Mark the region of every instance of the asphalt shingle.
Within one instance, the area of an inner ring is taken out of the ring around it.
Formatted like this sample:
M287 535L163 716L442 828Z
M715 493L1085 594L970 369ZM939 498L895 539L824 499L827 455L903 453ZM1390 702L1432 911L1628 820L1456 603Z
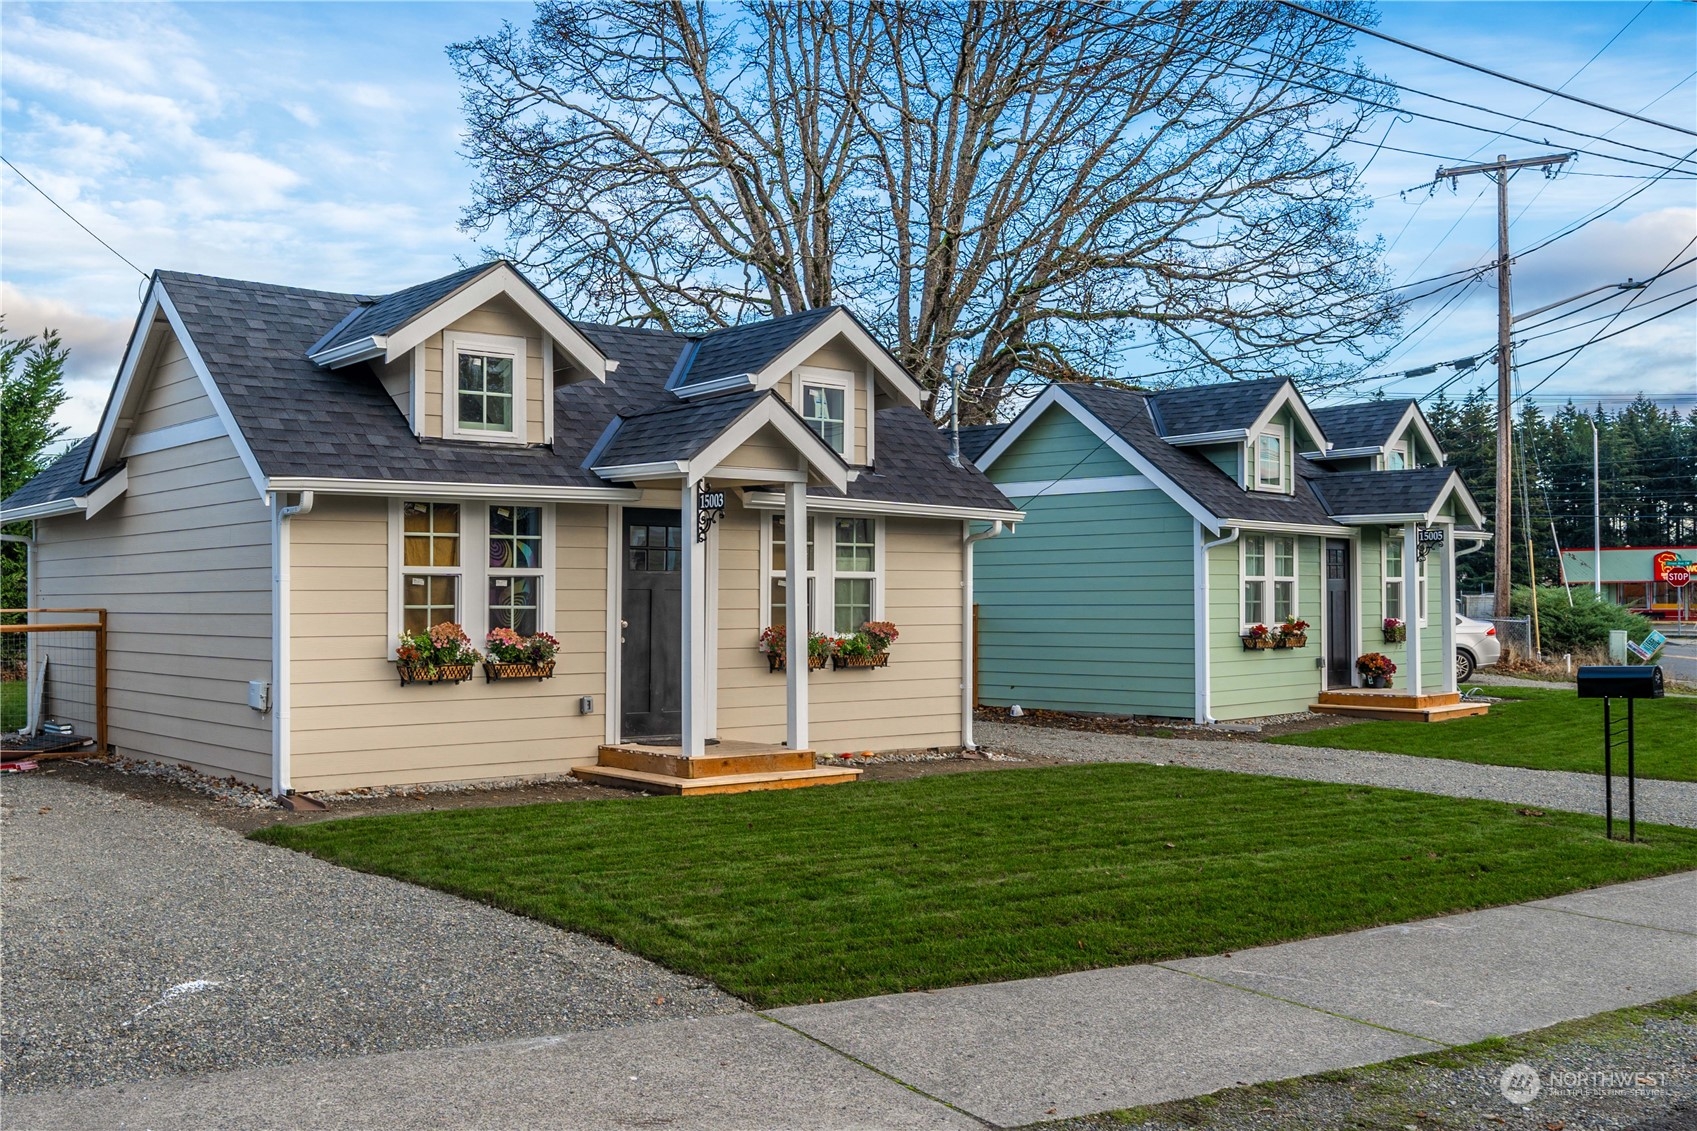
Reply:
M1158 434L1164 437L1200 434L1237 429L1246 429L1252 425L1273 398L1288 382L1283 377L1247 381L1228 381L1210 385L1175 389L1149 394L1134 394L1147 397Z
M84 483L82 479L94 440L92 436L77 441L49 465L6 499L0 502L0 509L11 510L71 498L85 494L116 473L122 465L115 465L94 482Z
M1414 401L1407 399L1363 401L1337 405L1312 410L1312 414L1335 449L1340 450L1385 446L1390 442L1392 431Z
M347 322L336 329L332 337L318 346L318 352L371 336L387 334L400 327L480 275L496 266L496 261L463 269L440 278L383 296L357 299L357 310Z
M688 370L680 385L695 385L723 377L757 373L840 308L831 306L812 309L758 323L727 328L702 336Z
M1429 511L1445 487L1457 473L1449 467L1428 467L1415 469L1322 474L1313 479L1313 488L1322 499L1330 513L1340 515L1392 514L1415 514Z

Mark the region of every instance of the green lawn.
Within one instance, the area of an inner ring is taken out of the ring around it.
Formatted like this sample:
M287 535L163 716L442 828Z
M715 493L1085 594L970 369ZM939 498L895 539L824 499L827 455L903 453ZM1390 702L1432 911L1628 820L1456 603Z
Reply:
M1549 896L1570 890L1697 867L1697 830L1649 827L1638 845L1604 841L1600 819L1411 793L1165 767L1122 764L995 771L772 793L563 803L364 818L266 829L255 838L310 852L347 866L432 886L605 939L765 1007L999 980L1202 954Z
M27 721L27 684L21 680L0 682L0 731L14 732L23 728Z
M1489 714L1435 724L1371 721L1269 739L1274 742L1424 756L1516 767L1602 773L1602 700L1579 699L1573 691L1491 686L1484 692L1509 701L1492 705ZM1697 782L1697 697L1672 697L1636 703L1636 771L1642 777ZM1615 762L1616 773L1625 773L1624 745ZM1626 705L1617 701L1611 708L1617 718L1624 718Z

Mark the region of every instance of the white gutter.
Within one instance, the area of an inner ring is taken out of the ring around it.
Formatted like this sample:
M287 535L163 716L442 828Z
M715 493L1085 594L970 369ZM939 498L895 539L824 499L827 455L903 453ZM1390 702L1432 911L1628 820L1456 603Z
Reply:
M287 796L293 793L290 758L292 745L290 668L292 648L290 543L288 518L312 512L315 494L309 490L300 493L298 505L284 505L282 492L274 492L267 498L273 512L272 531L273 590L272 595L272 675L270 701L273 737L272 790L274 796Z
M1014 524L1025 520L1024 511L997 509L854 499L809 495L809 513L853 514L904 517L953 519ZM779 511L783 509L782 494L766 490L750 490L742 493L743 506L753 510Z
M527 485L492 483L467 483L307 477L271 477L265 484L270 493L310 493L319 489L329 494L368 497L406 497L432 499L497 498L518 502L541 501L597 503L627 503L640 501L641 491L633 488Z
M1209 562L1208 555L1212 549L1235 543L1240 538L1241 528L1231 528L1229 534L1213 541L1202 542L1202 526L1197 524L1197 546L1194 559L1196 573L1194 618L1196 627L1195 659L1196 671L1195 675L1196 719L1197 724L1211 724L1215 721L1211 714L1211 684Z
M973 733L975 698L975 686L973 664L976 644L972 621L974 598L974 547L977 542L1000 536L1003 532L1014 533L1015 523L992 518L990 529L973 534L969 522L963 522L963 545L962 664L961 746L966 749L976 749Z

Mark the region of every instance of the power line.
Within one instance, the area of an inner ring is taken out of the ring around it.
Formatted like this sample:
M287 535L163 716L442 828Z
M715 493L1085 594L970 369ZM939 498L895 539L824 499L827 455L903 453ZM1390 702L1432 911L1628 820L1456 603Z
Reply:
M1557 351L1539 358L1517 364L1528 366L1568 354L1575 354L1593 344L1624 334L1691 306L1697 303L1697 297L1629 325L1608 333L1599 333L1581 345ZM1561 371L1569 362L1565 362L1531 388L1537 388ZM1624 312L1624 309L1612 317L1611 322Z
M1574 95L1452 56L1303 5L1291 0L1280 0L1285 6L1337 25L1492 77L1609 113L1697 138L1697 131L1646 117Z
M0 154L0 160L26 183L70 220L104 247L138 273L145 280L149 275L73 215L8 159Z
M1571 332L1582 327L1604 321L1612 320L1615 316L1611 314L1598 316L1588 320L1516 340L1518 345L1550 336ZM1649 301L1653 303L1658 303L1681 294L1697 289L1697 284L1692 284ZM1558 316L1554 321L1566 316ZM1548 325L1547 321L1538 325ZM1619 296L1606 296L1612 298Z

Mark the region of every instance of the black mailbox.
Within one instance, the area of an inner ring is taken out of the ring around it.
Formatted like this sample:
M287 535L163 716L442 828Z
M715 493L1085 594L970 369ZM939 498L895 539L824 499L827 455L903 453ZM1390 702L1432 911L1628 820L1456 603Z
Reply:
M1631 699L1664 697L1664 678L1661 666L1582 666L1577 671L1577 692L1579 698L1618 698Z

